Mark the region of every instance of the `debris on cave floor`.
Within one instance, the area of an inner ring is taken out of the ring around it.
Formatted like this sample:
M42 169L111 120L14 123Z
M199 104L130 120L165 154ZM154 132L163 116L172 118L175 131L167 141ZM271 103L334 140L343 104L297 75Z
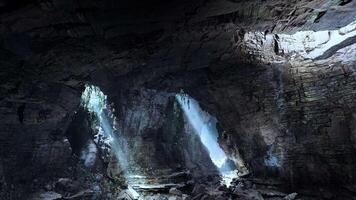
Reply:
M278 181L253 178L242 178L234 179L230 187L220 184L219 177L204 177L201 179L187 179L176 184L169 176L157 176L155 180L153 177L145 179L141 176L134 176L136 183L141 183L149 180L150 183L143 184L118 186L115 191L104 188L109 186L104 184L100 185L93 183L91 187L84 189L75 181L69 178L62 178L53 183L53 187L46 186L45 190L32 194L30 200L94 200L99 199L112 200L112 199L119 200L240 200L308 200L331 199L335 199L333 195L332 191L311 189L309 190L294 192L287 192L280 189L282 183ZM178 172L170 176L175 177L183 175L189 177L185 172ZM352 199L352 193L344 195L346 199ZM168 183L169 180L173 182Z

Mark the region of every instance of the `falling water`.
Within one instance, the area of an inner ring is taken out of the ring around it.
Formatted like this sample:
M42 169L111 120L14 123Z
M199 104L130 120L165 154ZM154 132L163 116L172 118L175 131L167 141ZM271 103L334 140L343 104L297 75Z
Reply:
M193 99L187 95L181 92L181 93L177 94L176 98L185 114L190 124L191 124L195 131L199 136L201 141L208 151L212 161L217 167L222 175L224 183L229 186L233 178L237 177L237 171L231 168L227 169L225 165L223 171L222 167L228 159L225 153L219 145L217 140L218 136L218 132L216 128L217 119L210 120L210 115L202 110L199 105L198 102Z

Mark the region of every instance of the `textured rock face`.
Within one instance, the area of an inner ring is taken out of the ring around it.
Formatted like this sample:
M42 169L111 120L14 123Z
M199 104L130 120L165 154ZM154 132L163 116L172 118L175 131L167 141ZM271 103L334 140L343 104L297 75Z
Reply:
M129 165L139 169L131 169L136 173L140 174L144 173L148 176L153 176L165 170L182 171L190 170L193 176L200 177L217 174L216 167L211 161L209 156L205 148L185 117L175 98L175 95L171 93L160 92L153 90L136 89L123 92L110 92L117 111L118 133L127 139L128 147L132 159Z
M34 91L25 90L19 89L15 95L9 95L2 99L1 103L2 111L1 115L3 120L1 124L1 151L2 169L5 181L2 186L13 191L15 195L21 195L21 191L17 190L13 183L19 187L23 186L28 187L31 182L36 179L45 179L52 176L56 176L63 173L70 162L72 151L68 140L65 136L65 132L76 105L77 94L72 89L57 85L53 85L48 87L38 88ZM12 198L16 199L16 196L3 197L6 198ZM31 97L25 93L31 92ZM74 99L69 102L66 99Z
M44 179L61 173L67 168L72 150L66 138L67 129L79 104L79 99L85 82L98 85L111 97L117 109L123 133L128 135L147 152L147 156L137 156L148 168L160 165L170 167L166 159L158 163L148 162L157 155L151 149L172 149L163 141L173 141L165 132L181 133L182 124L170 124L161 113L169 103L164 100L151 100L183 88L219 121L221 145L231 157L243 158L255 176L280 177L293 187L299 187L303 184L344 184L355 183L355 118L355 41L353 35L343 42L333 45L317 57L304 56L317 48L322 47L326 41L312 45L304 36L302 42L294 37L300 31L326 31L323 35L334 35L334 31L355 21L355 1L221 1L141 2L137 1L122 4L111 1L96 2L80 1L44 1L19 5L7 1L1 2L0 45L0 115L2 120L0 124L0 191L14 191L15 186L33 183L35 178ZM151 136L162 136L162 146L156 146ZM354 34L354 29L341 31L341 35ZM146 89L156 89L159 94L149 94ZM153 103L152 110L145 108Z

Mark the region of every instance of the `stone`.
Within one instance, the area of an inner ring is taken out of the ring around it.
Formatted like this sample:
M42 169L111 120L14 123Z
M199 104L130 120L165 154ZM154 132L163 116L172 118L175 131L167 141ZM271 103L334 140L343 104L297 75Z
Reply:
M178 196L182 196L183 193L179 190L176 188L172 188L169 190L169 194L175 195Z
M30 199L33 200L57 200L62 199L62 195L58 193L51 191L47 191L49 192L46 192L34 194L32 198Z
M219 191L227 191L228 189L226 185L222 185L217 188Z
M53 189L52 184L47 184L43 187L48 191L51 191Z
M61 190L63 190L69 192L74 192L78 190L79 189L79 185L78 182L71 180L73 179L67 178L59 178L57 182L55 184L55 188Z
M72 200L79 200L87 198L91 198L94 194L94 191L93 191L89 189L85 190L82 190L75 194L68 197L65 197L65 199Z
M192 190L192 194L197 195L195 194L200 194L208 192L207 191L207 189L205 185L200 184L196 184L194 187L193 192Z
M286 200L295 200L298 194L299 193L292 193L290 194L289 194L282 199Z
M136 200L140 198L140 195L130 186L129 185L128 189L122 190L119 195L118 198L118 200Z
M249 190L234 190L233 193L235 195L239 198L244 199L251 199L260 200L264 200L263 196L257 191L252 189L247 189Z
M167 199L170 200L183 200L183 198L178 196L171 196Z
M191 198L189 195L185 194L182 195L182 200L190 200Z
M286 195L285 193L278 191L270 189L255 189L264 197L269 197L267 198L278 197L285 197Z

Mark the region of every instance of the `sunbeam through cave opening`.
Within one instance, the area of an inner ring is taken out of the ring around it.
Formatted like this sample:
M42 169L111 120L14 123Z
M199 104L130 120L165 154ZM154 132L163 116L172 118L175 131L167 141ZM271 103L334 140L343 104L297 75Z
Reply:
M229 159L224 151L220 146L218 142L218 138L219 134L216 127L217 123L217 119L215 117L211 117L210 114L202 110L198 102L182 91L176 95L176 99L179 103L181 107L191 126L194 128L195 132L199 137L201 141L209 153L210 158L218 169L222 177L223 183L229 187L233 179L238 177L238 172L234 163Z
M113 155L116 160L115 164L123 176L125 182L129 183L129 180L132 175L128 161L130 154L127 142L125 138L121 136L118 131L117 124L117 120L115 114L115 110L113 107L113 105L108 103L107 96L101 91L99 87L91 85L86 85L81 97L81 106L93 115L94 127L95 132L94 139L94 143L92 142L89 143L87 148L83 151L81 155L81 159L83 159L86 166L89 166L93 164L94 157L96 146L100 147L102 153L107 154L105 156L110 158L110 155ZM139 195L129 184L128 189L130 191L130 195L135 199L137 199ZM113 174L109 174L113 179L118 178Z

